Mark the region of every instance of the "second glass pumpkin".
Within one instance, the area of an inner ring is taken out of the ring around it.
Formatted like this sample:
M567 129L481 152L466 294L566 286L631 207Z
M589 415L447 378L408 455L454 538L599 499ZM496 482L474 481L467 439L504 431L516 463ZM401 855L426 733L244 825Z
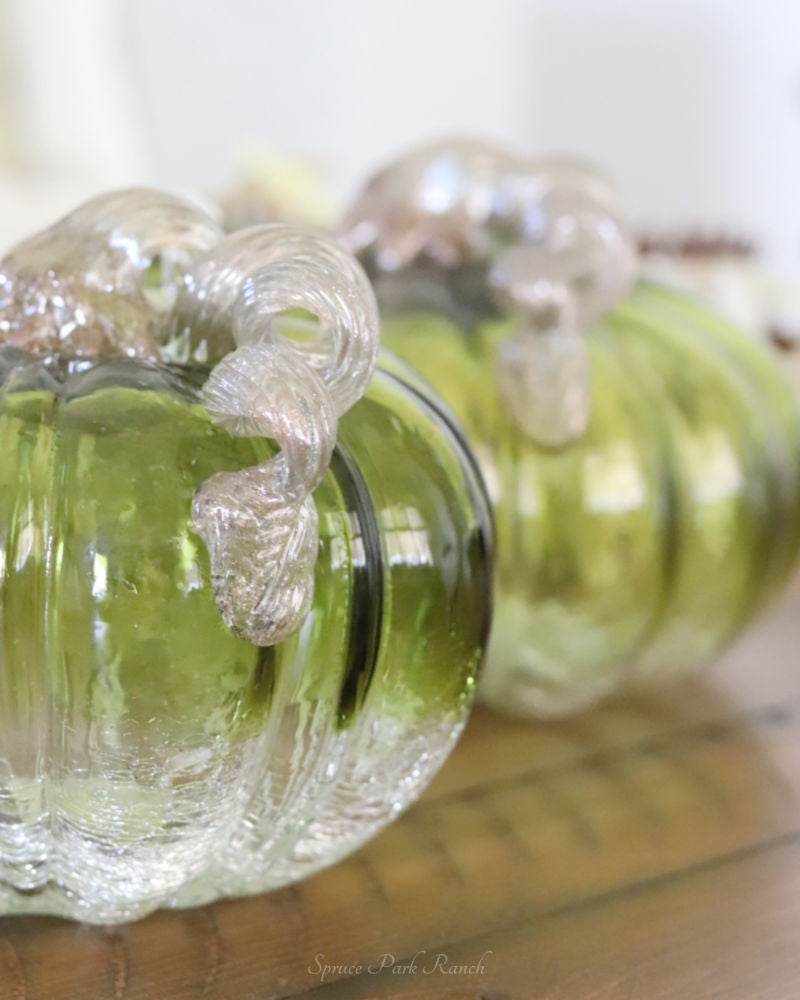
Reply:
M795 399L774 363L757 344L692 303L654 286L641 285L627 301L593 329L588 339L592 365L590 424L581 439L557 450L539 446L512 422L491 374L496 347L509 334L509 323L485 323L466 333L444 317L421 313L386 319L383 339L431 381L459 416L484 473L494 509L498 548L495 625L481 693L492 704L540 714L562 713L592 702L631 676L687 671L710 658L746 622L785 579L796 558L800 533L800 432Z
M708 659L741 628L790 573L800 543L800 418L796 399L776 363L749 338L677 293L633 281L637 265L632 240L610 181L582 164L564 160L524 161L486 144L453 142L414 151L373 176L342 225L343 238L366 264L384 313L383 342L417 369L448 402L461 422L487 482L497 524L496 621L480 692L485 701L512 711L539 715L560 714L588 705L627 681L688 671Z

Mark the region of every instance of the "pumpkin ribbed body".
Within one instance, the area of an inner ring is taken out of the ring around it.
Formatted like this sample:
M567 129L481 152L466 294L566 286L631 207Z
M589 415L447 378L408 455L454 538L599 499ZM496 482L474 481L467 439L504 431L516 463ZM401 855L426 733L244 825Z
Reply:
M216 472L250 467L275 449L269 440L235 437L212 423L197 396L207 370L116 358L75 362L36 360L12 348L1 348L0 370L0 912L46 912L96 921L130 920L160 905L184 905L278 886L331 862L361 843L412 800L446 756L465 720L489 625L488 512L471 461L440 409L394 373L379 373L366 397L342 419L331 468L315 493L320 535L313 606L300 631L278 646L258 648L230 632L214 604L206 549L191 527L191 500L198 485Z
M587 334L592 376L589 427L579 439L556 448L541 447L515 425L497 388L494 370L496 347L515 330L513 321L481 321L463 328L439 312L404 311L400 302L385 325L384 342L413 365L440 392L462 422L485 476L494 509L497 533L496 625L481 689L484 700L513 711L553 715L583 706L631 679L689 670L709 659L750 618L787 575L796 558L800 536L800 426L796 399L775 363L757 344L689 301L645 283Z

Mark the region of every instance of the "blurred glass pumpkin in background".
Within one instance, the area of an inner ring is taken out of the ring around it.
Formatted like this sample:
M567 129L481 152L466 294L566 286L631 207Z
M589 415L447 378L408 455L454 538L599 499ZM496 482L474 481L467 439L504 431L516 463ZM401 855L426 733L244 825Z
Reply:
M360 268L329 241L281 227L264 227L224 239L210 220L188 205L150 191L132 191L100 198L10 252L0 272L0 913L47 913L105 922L136 918L161 905L178 906L272 888L327 865L361 844L415 798L447 755L466 718L489 627L489 511L472 461L438 403L395 368L373 374L378 315ZM310 343L300 320L281 326L276 314L303 306L318 314ZM264 539L276 523L284 534Z
M343 220L340 238L358 255L373 281L383 313L383 343L410 363L441 394L461 422L487 482L496 520L496 620L479 695L493 705L518 713L553 715L580 709L629 682L684 673L709 660L786 580L796 560L800 538L800 422L796 398L775 362L755 341L680 294L637 280L637 254L611 181L590 166L561 158L526 162L481 142L446 142L411 153L374 176Z

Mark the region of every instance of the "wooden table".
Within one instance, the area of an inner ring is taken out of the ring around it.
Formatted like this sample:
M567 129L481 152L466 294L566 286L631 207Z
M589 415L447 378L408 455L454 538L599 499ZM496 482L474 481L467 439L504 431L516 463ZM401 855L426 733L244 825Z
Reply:
M477 710L461 743L422 801L357 855L300 885L266 895L184 912L162 912L128 927L100 930L45 918L0 919L0 1000L221 1000L262 1000L273 997L354 998L389 997L488 1000L712 1000L787 1000L800 996L800 580L789 594L704 677L658 693L627 698L566 723L533 725Z

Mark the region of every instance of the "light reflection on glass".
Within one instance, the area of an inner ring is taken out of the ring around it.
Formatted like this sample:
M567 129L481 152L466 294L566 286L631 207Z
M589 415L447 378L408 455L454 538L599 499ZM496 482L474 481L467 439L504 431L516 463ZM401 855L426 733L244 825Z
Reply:
M430 548L428 531L423 519L418 510L411 506L391 506L383 509L380 516L381 525L384 535L386 556L390 565L433 565L434 560Z
M585 456L583 469L585 504L586 508L595 513L618 514L636 510L646 504L647 488L640 469L638 460L630 444L618 440L602 448L596 448Z

